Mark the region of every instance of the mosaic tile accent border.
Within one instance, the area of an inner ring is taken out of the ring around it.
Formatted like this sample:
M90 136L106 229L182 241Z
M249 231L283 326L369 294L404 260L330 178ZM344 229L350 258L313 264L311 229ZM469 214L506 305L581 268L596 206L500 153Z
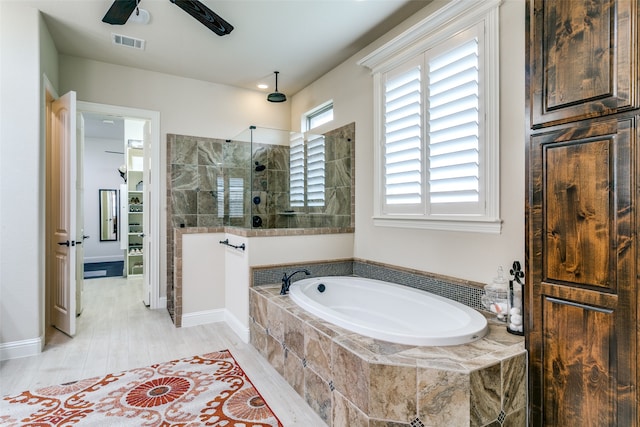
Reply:
M467 281L450 277L412 270L407 270L386 265L374 263L357 259L354 263L353 271L355 275L362 277L387 281L426 291L461 303L477 310L486 311L480 300L484 294L484 284L476 282Z
M296 269L307 269L312 273L311 277L326 276L348 276L352 275L395 283L429 292L461 303L477 310L486 311L482 304L481 299L484 294L484 284L415 270L411 270L363 260L352 260L328 261L319 263L299 264L284 264L275 266L255 267L252 274L252 286L259 286L280 283L284 272L290 272ZM294 276L293 282L305 278L304 275Z
M264 267L254 267L252 277L252 286L270 285L280 283L285 272L290 273L298 269L307 269L312 273L311 276L306 276L302 274L294 276L293 282L309 277L329 276L349 276L353 275L353 262L350 260L346 261L330 261L318 263L300 264L286 264Z

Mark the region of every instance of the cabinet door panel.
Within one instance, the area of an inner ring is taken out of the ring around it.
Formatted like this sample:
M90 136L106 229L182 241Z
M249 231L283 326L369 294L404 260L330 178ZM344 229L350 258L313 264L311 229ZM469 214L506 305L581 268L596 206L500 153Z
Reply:
M637 324L638 296L636 228L638 220L634 201L636 160L637 116L613 120L585 122L532 136L528 155L529 191L527 223L527 345L530 356L530 405L532 426L592 425L597 426L637 426Z
M534 0L531 31L532 91L531 98L531 122L533 128L611 114L637 105L637 95L633 93L636 79L637 49L636 41L632 34L636 30L637 12L638 6L636 0L609 0L596 2L588 0L564 1Z
M613 345L615 318L613 310L597 308L545 296L543 305L544 319L544 339L542 344L544 365L544 426L567 426L574 425L599 427L608 425L615 417L615 361L609 356L609 350Z
M611 138L598 138L589 142L552 145L546 146L545 152L546 160L545 172L546 228L544 241L545 251L548 255L546 267L546 279L609 289L612 285L608 246L611 236L609 188L611 169Z

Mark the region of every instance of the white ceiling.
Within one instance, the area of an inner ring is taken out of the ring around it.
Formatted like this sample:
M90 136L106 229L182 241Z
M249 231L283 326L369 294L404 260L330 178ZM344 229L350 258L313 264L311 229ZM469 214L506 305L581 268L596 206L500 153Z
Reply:
M291 96L382 35L427 4L431 0L202 0L203 3L235 27L231 34L218 36L168 0L140 0L140 6L151 14L151 21L145 25L128 22L120 27L100 22L113 0L0 0L4 2L17 1L41 10L59 53L201 80L255 90L257 82L266 80L271 86L265 93L273 90L274 82L273 71L280 71L278 86L279 91ZM144 51L113 45L110 38L112 32L146 40L146 47Z

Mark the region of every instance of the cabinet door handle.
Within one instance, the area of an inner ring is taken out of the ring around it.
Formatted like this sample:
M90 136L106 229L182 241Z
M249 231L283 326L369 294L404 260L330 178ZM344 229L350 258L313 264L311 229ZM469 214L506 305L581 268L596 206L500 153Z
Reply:
M138 237L140 237L144 238L145 236L145 234L143 233L138 235L140 236Z

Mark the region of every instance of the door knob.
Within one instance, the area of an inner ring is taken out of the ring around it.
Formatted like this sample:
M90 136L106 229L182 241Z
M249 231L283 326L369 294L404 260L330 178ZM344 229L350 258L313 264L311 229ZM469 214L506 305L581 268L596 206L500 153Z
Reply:
M70 247L68 246L75 246L76 242L75 241L71 241L71 242L68 240L64 242L58 242L58 245Z

